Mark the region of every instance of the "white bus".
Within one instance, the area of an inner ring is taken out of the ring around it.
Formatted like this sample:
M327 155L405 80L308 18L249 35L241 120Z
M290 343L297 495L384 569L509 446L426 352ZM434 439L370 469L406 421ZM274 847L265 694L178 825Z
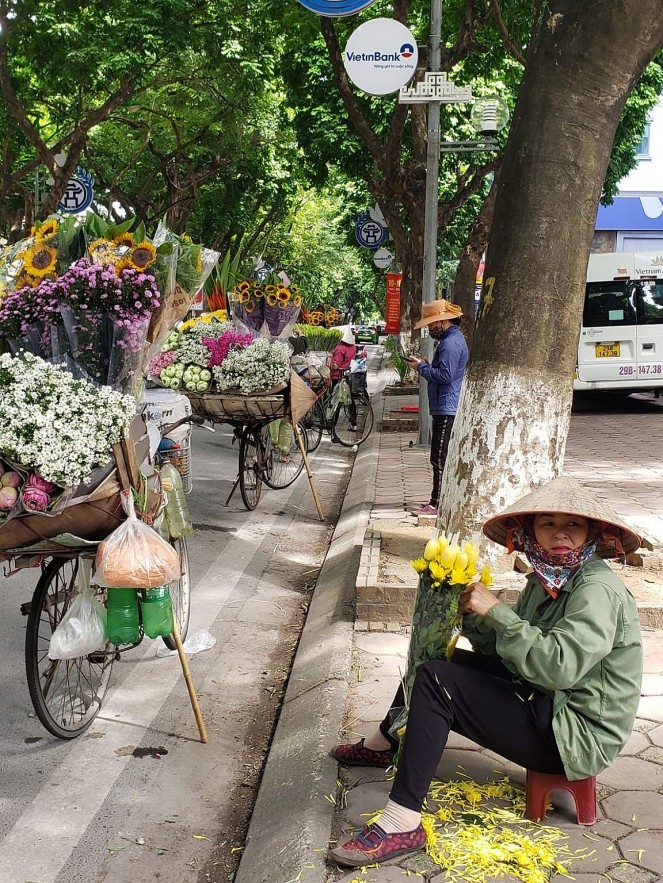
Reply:
M574 389L580 391L620 390L627 392L654 390L663 387L663 254L623 253L592 254L589 259L583 317L578 349Z

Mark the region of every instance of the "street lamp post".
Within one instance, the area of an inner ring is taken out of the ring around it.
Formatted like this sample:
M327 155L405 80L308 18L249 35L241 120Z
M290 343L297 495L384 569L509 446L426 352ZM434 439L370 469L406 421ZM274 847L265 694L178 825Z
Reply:
M427 123L427 152L424 233L423 276L422 285L422 305L435 299L437 260L439 159L440 153L440 100L431 100L428 106ZM440 71L441 53L441 0L431 0L430 59L430 72ZM420 376L419 385L419 444L426 446L430 443L431 433L431 420L427 405L427 382ZM421 343L421 355L430 361L432 357L432 339L424 333Z

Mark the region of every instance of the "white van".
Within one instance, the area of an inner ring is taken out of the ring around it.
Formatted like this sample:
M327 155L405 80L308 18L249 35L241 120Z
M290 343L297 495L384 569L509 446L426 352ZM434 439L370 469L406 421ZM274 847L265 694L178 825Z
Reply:
M628 392L652 390L663 387L663 254L623 253L593 254L589 258L585 299L573 390L622 390Z

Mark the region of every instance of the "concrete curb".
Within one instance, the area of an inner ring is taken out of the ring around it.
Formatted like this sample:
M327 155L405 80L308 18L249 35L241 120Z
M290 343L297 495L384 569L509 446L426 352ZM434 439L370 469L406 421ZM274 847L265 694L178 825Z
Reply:
M289 680L282 709L268 757L250 824L245 847L234 883L285 883L296 878L303 883L324 883L330 872L326 857L335 809L325 795L335 797L338 765L328 754L344 721L353 643L355 581L373 501L382 416L382 395L372 399L376 420L375 430L358 451L340 516L316 586Z

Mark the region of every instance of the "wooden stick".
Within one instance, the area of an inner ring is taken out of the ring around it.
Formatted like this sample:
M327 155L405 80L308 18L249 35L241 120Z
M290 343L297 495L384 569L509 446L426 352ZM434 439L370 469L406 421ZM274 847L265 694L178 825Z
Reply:
M298 423L293 423L297 440L303 459L309 482L320 521L324 521L324 517L314 482L313 477L308 460L306 449Z
M208 739L194 687L192 681L187 659L184 652L178 625L174 618L173 636L175 641L187 688L199 731L201 743L207 743Z
M131 491L131 481L128 474L123 449L120 443L113 445L113 452L118 474L118 478L122 491Z

